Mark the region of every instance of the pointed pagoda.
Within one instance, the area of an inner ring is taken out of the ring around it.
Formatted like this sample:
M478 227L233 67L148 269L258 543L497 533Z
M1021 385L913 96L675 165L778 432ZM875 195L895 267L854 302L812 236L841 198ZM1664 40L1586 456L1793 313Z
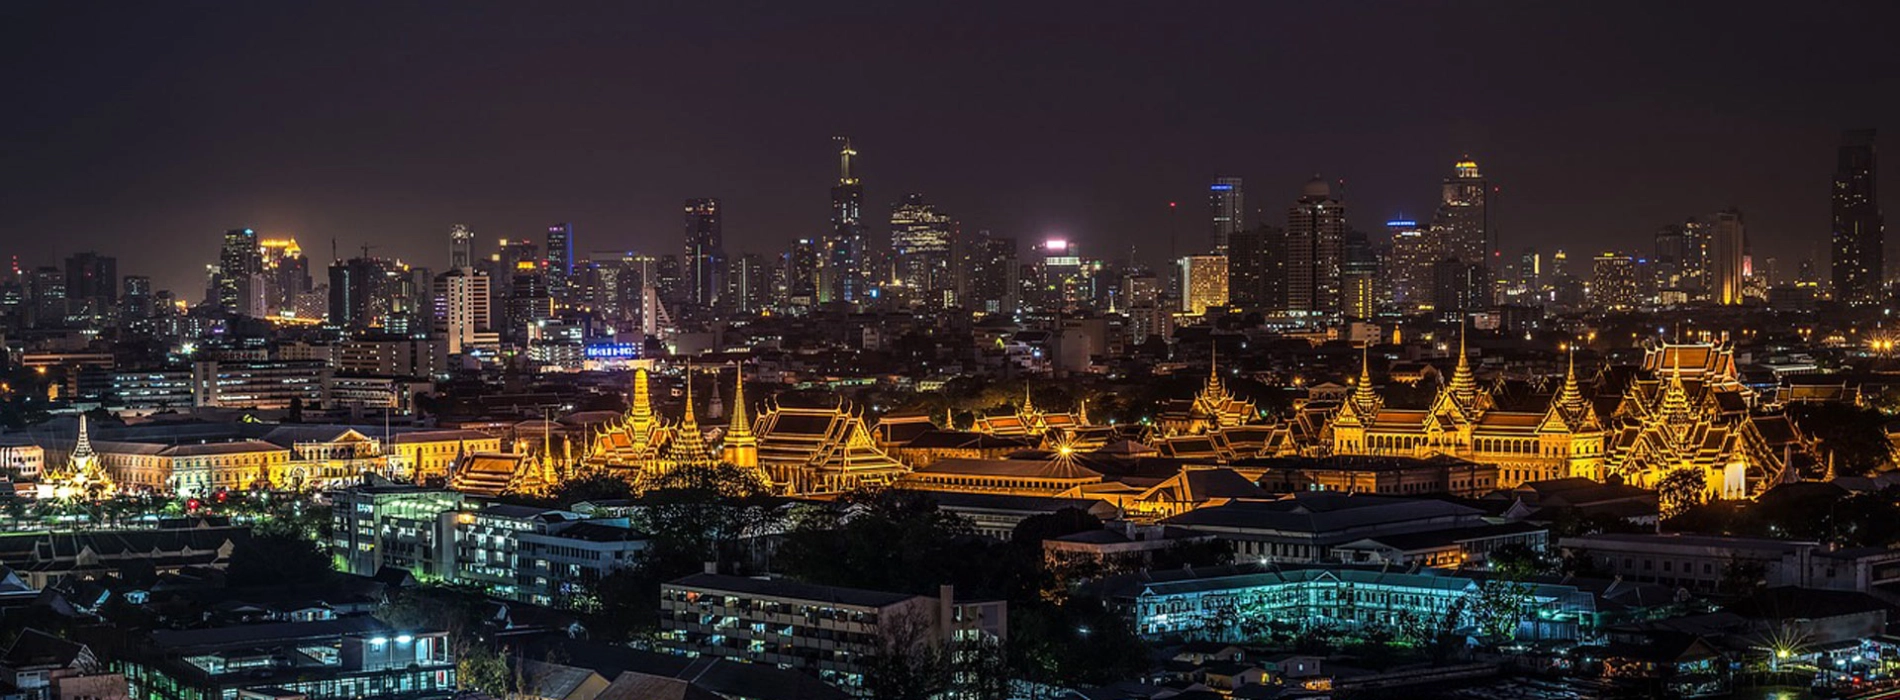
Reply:
M662 461L666 472L688 467L710 468L718 463L705 441L704 434L696 420L693 397L692 379L693 371L688 364L685 374L685 404L682 418Z
M97 501L110 498L117 493L116 485L104 467L90 440L87 417L83 413L78 416L78 429L74 448L65 466L46 475L36 489L41 498L75 501Z
M723 438L721 450L723 461L742 468L755 469L759 467L759 442L753 431L744 392L744 368L742 364L737 367L730 424Z
M632 401L626 414L618 420L602 427L593 437L582 464L589 468L601 468L630 479L636 477L662 457L674 433L671 427L664 424L657 415L652 403L648 373L644 368L635 370L632 391Z
M1210 349L1209 371L1201 389L1192 400L1170 402L1161 412L1158 428L1165 435L1199 434L1242 426L1251 423L1257 412L1252 400L1239 400L1227 390L1221 377L1218 363L1217 342Z

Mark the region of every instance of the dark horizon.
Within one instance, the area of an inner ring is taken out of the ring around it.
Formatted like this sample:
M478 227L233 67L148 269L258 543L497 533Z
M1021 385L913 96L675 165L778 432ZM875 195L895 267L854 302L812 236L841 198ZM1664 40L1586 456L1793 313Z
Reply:
M721 10L564 4L560 15L504 4L131 5L101 8L43 3L0 9L0 50L13 70L17 108L3 116L7 166L0 191L0 252L35 267L87 249L118 257L120 268L195 301L224 229L243 226L300 240L315 267L328 264L331 239L346 258L367 240L383 255L438 269L447 266L449 225L470 224L483 254L500 238L540 237L551 222L574 222L577 249L679 253L683 199L721 197L729 251L771 253L826 229L836 135L851 135L860 153L872 241L884 242L889 204L921 191L973 232L988 229L1027 243L1050 235L1078 240L1089 257L1160 259L1174 230L1186 252L1206 239L1205 184L1218 175L1244 177L1250 222L1278 222L1308 176L1346 181L1350 221L1370 233L1395 214L1426 219L1454 159L1469 153L1498 188L1493 218L1503 251L1566 249L1584 258L1606 247L1647 254L1656 227L1733 205L1745 211L1756 257L1827 264L1828 187L1843 129L1891 127L1900 105L1893 83L1900 12L1887 3L1832 3L1793 12L1786 5L1427 3L1345 8L1298 5L1039 4L938 7L733 5ZM1900 211L1890 186L1882 208Z

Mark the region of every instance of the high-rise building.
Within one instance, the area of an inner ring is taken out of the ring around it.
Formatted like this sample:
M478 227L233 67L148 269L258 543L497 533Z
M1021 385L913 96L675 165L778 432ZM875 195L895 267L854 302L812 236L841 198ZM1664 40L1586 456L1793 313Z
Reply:
M988 230L981 232L969 247L969 259L965 265L970 269L969 299L964 306L977 313L985 315L996 314L1012 316L1020 310L1020 271L1016 238L992 235Z
M230 229L224 233L215 280L217 296L216 300L220 308L230 314L252 315L255 311L253 300L255 276L262 270L262 255L257 236L253 229Z
M1402 314L1415 313L1433 304L1433 285L1432 266L1439 257L1435 237L1411 219L1394 219L1386 222L1391 238L1391 263L1389 267L1389 279L1394 307Z
M1431 229L1439 236L1440 256L1468 263L1487 263L1486 252L1488 245L1488 222L1486 206L1486 182L1474 160L1465 158L1455 164L1453 175L1444 181L1441 194L1441 202L1435 214Z
M1635 308L1640 301L1636 261L1631 255L1605 251L1594 259L1592 281L1590 287L1591 302L1597 309L1611 311L1623 311Z
M684 206L684 225L685 229L684 256L687 298L683 300L701 309L711 309L721 304L720 296L723 289L726 259L723 243L721 201L716 198L686 199Z
M1709 232L1706 224L1692 216L1683 223L1666 225L1655 234L1652 259L1658 288L1684 298L1696 298L1706 293L1709 260Z
M384 261L364 256L334 262L329 269L329 323L350 330L363 330L382 325L383 318L389 314L391 303L398 293L390 285L391 276Z
M1228 261L1226 256L1216 255L1183 256L1178 262L1180 268L1182 312L1193 315L1203 315L1211 308L1224 308L1228 301Z
M118 282L116 269L116 258L101 255L95 252L83 252L67 257L65 271L65 292L73 315L96 319L108 315L116 304L118 296Z
M65 280L66 276L60 268L51 266L41 266L33 269L27 276L27 288L30 302L27 306L27 325L37 327L57 327L64 324L69 312L69 300Z
M1885 271L1884 221L1877 197L1876 132L1871 129L1846 131L1839 149L1832 193L1832 280L1835 298L1853 304L1878 303L1884 297Z
M573 291L573 275L575 267L574 247L574 233L572 224L563 222L549 226L546 235L546 263L545 268L548 287L553 297L563 303L569 301Z
M267 314L274 315L288 312L294 315L299 296L312 290L313 282L307 258L294 238L261 240L259 244L261 255L261 276L265 288L263 292Z
M1710 238L1708 267L1713 301L1723 305L1739 305L1745 302L1746 268L1745 260L1747 243L1742 213L1737 209L1731 208L1713 215L1709 226Z
M861 214L863 186L852 170L857 153L848 137L841 137L842 146L839 156L839 180L831 191L831 230L824 242L824 253L820 268L819 302L823 303L836 302L861 303L868 290L869 281L866 266L866 233Z
M743 313L754 313L764 308L769 303L772 273L763 256L755 253L743 253L734 258L726 271L725 280L726 290L722 298L724 306Z
M784 289L781 293L781 305L787 308L810 307L819 300L818 290L821 282L822 251L820 242L810 238L796 239L791 248L784 254L781 264Z
M522 263L511 277L509 295L506 302L507 322L507 339L511 342L524 345L538 339L542 323L553 316L555 303L546 275L532 263Z
M1024 298L1022 303L1036 311L1047 313L1075 311L1092 302L1093 296L1087 273L1088 267L1080 256L1077 244L1067 239L1051 238L1033 248L1036 255L1032 266L1033 275L1025 281L1034 286L1034 294Z
M472 268L474 264L473 247L475 236L471 229L465 224L456 224L451 227L450 235L451 241L451 254L450 269Z
M155 312L155 300L150 276L128 275L123 278L123 291L119 298L119 303L122 316L127 319L144 319L152 317Z
M450 270L436 277L433 282L434 320L435 329L446 339L448 354L461 354L476 346L493 343L490 280L488 276L468 267Z
M1330 185L1316 175L1303 187L1301 195L1289 212L1286 234L1286 286L1287 310L1300 314L1333 314L1340 310L1341 277L1343 269L1343 243L1346 230L1345 207L1340 201L1333 198Z
M1284 309L1284 273L1285 235L1283 229L1262 225L1234 231L1228 238L1229 278L1229 302L1246 310L1278 311Z
M1342 245L1342 256L1340 312L1349 318L1369 319L1377 314L1385 287L1379 274L1380 268L1378 256L1365 233L1354 230L1346 233Z
M1245 227L1243 179L1235 177L1217 177L1209 187L1210 213L1210 251L1224 255L1228 253L1231 236Z
M890 220L892 248L897 264L897 276L915 302L929 308L948 308L960 304L955 297L956 279L952 257L956 233L956 221L949 216L940 212L922 194L912 193L893 206Z

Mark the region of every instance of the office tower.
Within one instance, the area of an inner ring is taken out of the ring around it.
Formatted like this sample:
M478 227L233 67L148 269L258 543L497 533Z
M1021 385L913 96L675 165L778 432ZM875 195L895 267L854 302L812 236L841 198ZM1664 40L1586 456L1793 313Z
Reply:
M1340 310L1346 317L1364 319L1373 317L1377 313L1383 289L1379 275L1379 262L1367 235L1359 231L1347 231L1342 243L1341 293Z
M27 275L27 287L30 300L26 322L27 326L47 328L64 325L69 312L69 302L64 271L54 266L38 266Z
M809 237L795 240L791 248L784 254L781 264L784 289L781 293L781 304L786 307L807 307L817 303L822 255L822 243Z
M981 231L969 247L969 259L966 265L970 271L970 298L965 307L981 315L999 314L1012 317L1020 310L1020 272L1016 238L991 235L990 231Z
M228 313L245 315L254 311L252 302L254 277L262 270L261 250L254 229L230 229L224 233L215 281L218 306Z
M743 253L734 258L726 271L725 278L726 289L722 297L724 306L743 313L755 313L765 308L770 298L772 273L763 256L755 253Z
M1074 242L1063 239L1048 239L1034 248L1033 271L1034 296L1023 299L1024 305L1045 313L1075 311L1092 302L1093 296L1086 274L1086 266L1080 257L1078 247Z
M686 294L685 301L701 309L710 309L720 304L726 261L723 246L722 218L719 199L714 198L685 199L684 210L685 242L684 251Z
M517 344L525 345L538 339L543 322L553 317L555 302L548 279L544 272L532 266L525 265L518 268L511 277L509 295L506 302L507 330L507 340Z
M65 269L65 293L71 305L72 315L95 319L106 316L115 305L118 297L118 282L116 270L116 258L100 255L94 251L75 254L67 258Z
M463 267L450 270L436 277L433 282L434 330L445 338L448 354L460 354L485 341L492 341L491 289L489 277L469 267Z
M307 258L294 238L279 239L265 239L259 242L261 268L260 275L264 285L263 294L266 315L294 314L299 296L310 291L313 285Z
M1210 213L1210 251L1224 255L1228 253L1231 236L1245 227L1244 198L1241 177L1217 177L1209 187Z
M839 180L831 191L831 230L824 242L824 256L819 270L821 278L820 303L838 302L859 303L867 289L865 231L861 216L863 187L851 169L857 154L848 137L841 137L842 146L839 156Z
M151 277L139 275L128 275L122 279L122 293L119 299L121 313L124 318L133 320L151 318L154 314L154 298Z
M1636 262L1632 256L1606 251L1593 260L1593 273L1590 293L1592 305L1601 310L1618 311L1634 309L1639 303L1639 293Z
M1713 215L1709 226L1710 238L1708 267L1713 301L1723 305L1736 305L1744 303L1746 275L1745 259L1747 242L1742 214L1738 209L1731 208Z
M450 269L465 269L474 267L474 260L473 249L475 236L471 229L465 224L456 224L451 227L450 233L451 243L451 254Z
M676 308L691 301L691 296L683 266L678 255L660 255L656 260L652 280L662 302L670 308Z
M1345 208L1341 202L1332 198L1331 187L1322 179L1316 176L1303 187L1301 195L1289 212L1286 234L1286 308L1295 314L1312 315L1332 314L1339 311L1343 257L1342 247L1346 229Z
M956 278L952 261L953 246L956 235L956 223L951 217L940 212L921 194L913 193L905 196L901 202L893 205L890 222L893 253L896 259L897 276L913 299L927 308L948 308L959 304L955 296Z
M1831 199L1832 215L1831 241L1832 247L1832 280L1835 298L1853 304L1879 303L1884 298L1885 274L1884 222L1877 197L1876 132L1871 129L1846 131L1839 149Z
M546 235L546 280L553 297L561 303L569 302L573 293L573 275L575 267L574 246L574 233L572 224L563 222L549 226Z
M1455 163L1453 175L1443 182L1441 201L1431 226L1440 239L1440 256L1468 263L1485 263L1488 244L1488 223L1486 207L1486 182L1474 160L1467 158Z
M1489 306L1491 282L1484 266L1478 263L1469 263L1450 258L1442 258L1430 267L1433 283L1432 309L1442 317L1451 317L1485 309Z
M1211 308L1218 309L1226 306L1228 299L1228 261L1226 256L1214 255L1183 256L1178 262L1180 268L1182 311L1192 315L1203 315Z
M1261 311L1276 311L1284 309L1283 284L1285 235L1278 227L1262 226L1234 230L1228 237L1229 303L1246 310Z
M353 331L380 326L380 317L388 312L390 298L394 296L388 286L388 275L382 261L364 256L334 262L329 269L329 324Z
M1394 307L1402 314L1414 313L1433 304L1432 266L1440 257L1436 243L1438 239L1411 219L1390 219L1386 224L1391 236L1391 263L1389 273Z

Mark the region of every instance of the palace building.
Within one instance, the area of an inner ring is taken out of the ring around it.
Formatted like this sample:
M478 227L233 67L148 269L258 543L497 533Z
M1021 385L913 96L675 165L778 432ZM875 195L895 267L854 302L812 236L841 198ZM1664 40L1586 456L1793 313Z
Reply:
M1687 468L1704 476L1710 493L1725 498L1752 497L1783 482L1798 479L1802 467L1820 463L1815 446L1785 415L1755 417L1749 410L1751 390L1739 381L1732 345L1701 343L1684 344L1662 343L1648 347L1641 369L1643 374L1631 382L1608 421L1607 453L1603 461L1603 475L1615 474L1632 484L1652 488L1665 474Z
M1200 392L1191 400L1172 401L1160 411L1158 429L1161 437L1204 434L1243 426L1254 422L1257 411L1253 401L1240 399L1231 394L1220 377L1217 357L1211 354L1208 376Z
M753 431L756 435L758 464L772 484L787 494L816 494L845 492L864 485L891 484L910 470L877 446L862 416L851 412L841 403L833 408L811 408L774 405L760 416Z
M1372 386L1368 352L1353 390L1341 404L1320 439L1332 455L1424 458L1442 454L1498 468L1497 487L1510 488L1525 482L1579 476L1597 477L1604 455L1604 431L1590 403L1582 396L1572 363L1563 384L1543 411L1510 411L1498 409L1490 393L1478 386L1461 337L1457 362L1451 377L1424 410L1390 408Z
M605 469L631 481L637 481L646 467L660 458L673 438L674 430L655 414L651 402L649 380L646 369L636 369L634 378L633 399L627 413L617 421L603 427L593 436L586 460L587 464Z
M77 441L65 467L57 471L49 470L37 487L37 496L42 499L97 501L110 498L118 492L112 478L107 472L93 448L88 434L86 417L82 413L78 419Z

